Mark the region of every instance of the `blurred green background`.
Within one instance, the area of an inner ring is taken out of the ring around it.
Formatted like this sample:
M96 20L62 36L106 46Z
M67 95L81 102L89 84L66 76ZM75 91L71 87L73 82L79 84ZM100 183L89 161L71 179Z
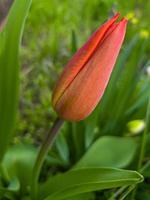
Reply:
M40 142L49 128L51 121L55 119L55 114L51 106L51 97L52 89L61 71L69 59L80 46L86 41L93 31L97 28L116 12L120 12L122 16L126 16L129 20L125 41L111 79L104 96L95 111L89 118L82 122L75 124L67 123L62 132L68 137L67 141L60 137L56 143L56 148L52 154L55 159L59 157L64 160L67 167L77 162L90 146L99 136L106 135L121 136L129 138L133 138L137 145L136 153L132 156L134 147L126 142L124 152L130 151L126 154L132 157L132 161L130 165L130 169L137 170L138 157L140 150L141 139L145 124L145 118L147 109L148 97L150 93L150 5L150 1L136 0L127 1L101 0L54 0L50 1L46 0L34 0L32 6L25 30L21 58L22 65L21 80L21 96L19 117L16 130L19 137L23 135L26 139L35 142ZM146 181L137 196L137 199L150 199L150 192ZM109 156L105 156L107 147L113 143L111 139L101 151L97 149L97 153L102 155L102 159L109 160ZM150 158L150 149L147 148L147 153L144 159L145 164ZM97 199L102 198L106 199L107 194L97 195ZM146 173L149 174L146 180L149 183L150 170ZM114 146L111 151L117 152L114 142ZM117 165L117 160L113 167L122 167ZM59 144L63 144L65 150L62 149ZM118 151L121 151L117 143ZM125 159L125 154L121 156ZM150 145L150 136L148 140ZM120 157L116 152L117 157Z
M146 105L146 99L137 93L141 92L139 86L145 82L146 68L149 64L150 52L149 38L150 26L149 18L150 20L150 1L123 1L105 0L107 1L97 0L66 0L62 1L56 0L37 0L33 2L29 17L26 25L22 49L21 64L22 62L21 85L21 90L20 115L17 127L17 132L27 134L39 134L41 138L41 132L45 132L50 121L55 117L51 105L51 92L54 85L60 72L74 52L84 43L91 34L91 33L116 12L120 12L122 16L126 16L129 20L126 38L121 53L120 58L117 63L123 75L122 77L118 76L112 86L114 91L109 98L109 109L102 108L104 113L100 116L99 123L103 125L108 124L108 117L112 124L117 120L115 118L125 117L125 111L130 115L130 119L126 113L129 122L132 119L143 119L144 109ZM140 109L137 107L133 108L133 99L135 107L140 101L138 94L142 99ZM118 133L119 129L113 134L124 134L126 123L120 133ZM140 75L140 79L139 84L135 87L136 82ZM134 116L129 113L134 109ZM120 93L115 90L121 90L121 93ZM102 103L101 108L103 105L103 100ZM144 78L142 79L142 74Z
M11 142L16 145L22 141L29 144L39 145L41 142L56 116L51 105L51 96L54 85L60 73L67 62L74 53L88 38L91 34L96 29L110 17L117 12L129 19L126 37L110 81L106 91L100 103L92 115L82 122L76 123L66 123L52 150L49 155L42 177L46 176L49 166L53 166L49 173L53 174L59 171L65 171L71 167L80 160L77 166L107 166L132 169L137 170L143 132L146 126L148 133L150 132L150 123L149 118L146 122L146 117L148 102L148 98L150 95L150 1L138 0L125 1L103 0L33 0L32 5L25 28L20 57L21 69L20 78L21 76L20 101L14 140ZM145 173L145 181L139 188L136 199L150 200L150 191L149 187L150 175L150 166ZM84 199L88 200L93 199L106 199L112 191L101 191L103 192L88 195L77 199ZM142 163L144 165L150 162L150 133L148 135L146 153ZM98 160L91 161L90 158L98 154ZM86 154L87 150L89 154ZM83 156L83 159L79 159Z

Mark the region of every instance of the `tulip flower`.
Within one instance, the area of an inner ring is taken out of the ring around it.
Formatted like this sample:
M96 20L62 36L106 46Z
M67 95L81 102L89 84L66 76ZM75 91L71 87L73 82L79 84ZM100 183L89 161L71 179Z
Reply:
M73 121L79 121L85 118L93 111L103 95L109 80L122 44L124 39L126 30L127 21L124 17L120 22L115 22L119 18L119 14L117 14L112 18L110 19L96 30L86 43L78 50L68 63L64 69L55 87L52 98L52 103L55 110L61 118L66 120Z

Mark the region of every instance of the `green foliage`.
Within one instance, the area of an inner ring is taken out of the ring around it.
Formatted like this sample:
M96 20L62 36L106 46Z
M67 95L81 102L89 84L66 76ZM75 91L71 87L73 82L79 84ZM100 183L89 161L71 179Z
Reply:
M116 187L133 184L137 183L142 181L142 177L136 172L127 171L125 170L121 170L110 168L82 168L84 169L80 169L72 170L64 174L56 176L57 177L52 178L49 180L42 186L41 191L41 196L39 199L51 200L54 199L59 200L74 196L74 195L87 192L93 191L110 188Z
M0 186L0 198L4 198L4 196L8 198L9 199L13 199L13 197L18 191L19 193L20 185L18 180L14 178L15 179L12 179L7 187L4 187Z
M19 73L18 54L20 42L23 30L24 23L29 7L31 0L22 0L21 4L16 0L14 3L9 15L7 23L3 31L0 35L0 42L1 46L0 53L0 161L1 161L3 157L7 147L12 137L17 109L18 101L19 78ZM17 17L19 14L19 18Z
M31 182L32 172L34 163L37 155L37 151L33 146L24 144L17 144L9 148L9 149L5 155L5 157L3 161L3 165L6 169L9 175L10 179L12 179L15 177L17 178L20 183L21 191L21 192L25 192L25 188L29 186Z
M84 155L80 160L75 166L76 168L81 167L98 167L96 166L103 167L112 167L123 168L128 166L133 159L134 156L137 148L137 143L131 138L125 138L110 136L103 136L105 137L101 137L98 139L96 141Z
M150 198L149 188L150 166L150 122L149 115L148 98L150 94L150 56L149 35L150 1L132 1L106 0L66 0L62 1L56 0L51 1L43 0L33 0L25 28L20 57L21 61L21 68L20 73L18 60L19 54L19 49L25 20L27 16L31 1L29 0L15 0L8 16L7 23L4 29L0 34L0 160L4 159L0 166L0 199L19 200L31 200L30 195L32 192L30 186L33 167L37 153L38 148L47 131L53 122L56 116L51 106L50 100L53 87L62 69L72 55L86 40L94 30L115 12L119 11L121 15L129 17L129 22L125 41L108 86L104 95L100 103L91 116L85 120L77 123L70 123L66 122L62 130L53 147L46 158L39 181L39 189L38 199L53 200L61 199L70 200L105 200L110 198L114 195L118 195L118 187L124 186L121 190L121 195L130 190L125 186L136 184L143 181L143 177L138 173L130 170L137 170L144 175L145 181L138 186L134 198L138 200ZM142 122L142 128L137 131L135 128L135 122ZM134 200L129 193L129 199ZM11 137L15 131L15 138ZM20 99L18 96L20 86ZM146 136L142 137L145 132ZM145 141L143 144L143 137Z

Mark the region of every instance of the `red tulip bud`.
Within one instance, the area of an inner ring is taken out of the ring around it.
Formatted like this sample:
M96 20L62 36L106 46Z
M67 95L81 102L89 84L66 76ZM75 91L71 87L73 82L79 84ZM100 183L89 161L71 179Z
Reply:
M79 121L83 119L89 115L94 109L100 100L104 92L107 85L114 66L122 44L123 42L126 30L127 21L124 17L120 22L116 23L119 16L117 13L114 17L109 20L98 29L89 39L75 54L68 63L64 69L57 83L53 93L52 100L53 107L60 117L66 120L73 121Z

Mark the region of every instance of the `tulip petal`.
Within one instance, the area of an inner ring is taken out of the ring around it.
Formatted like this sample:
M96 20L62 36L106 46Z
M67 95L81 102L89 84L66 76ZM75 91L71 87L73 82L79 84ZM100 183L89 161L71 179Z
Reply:
M63 119L66 119L72 121L78 121L83 119L89 115L94 109L101 98L103 94L108 82L115 63L121 47L122 43L124 39L127 21L126 19L122 19L116 26L115 24L115 29L111 32L105 38L98 46L88 61L73 80L61 96L55 105L55 109Z
M56 86L53 94L52 101L53 106L55 106L55 105L58 100L62 95L80 71L88 61L94 52L99 43L101 42L110 28L115 22L119 17L120 14L118 12L114 17L109 20L99 28L93 34L85 44L84 46L79 49L69 62L65 68Z

